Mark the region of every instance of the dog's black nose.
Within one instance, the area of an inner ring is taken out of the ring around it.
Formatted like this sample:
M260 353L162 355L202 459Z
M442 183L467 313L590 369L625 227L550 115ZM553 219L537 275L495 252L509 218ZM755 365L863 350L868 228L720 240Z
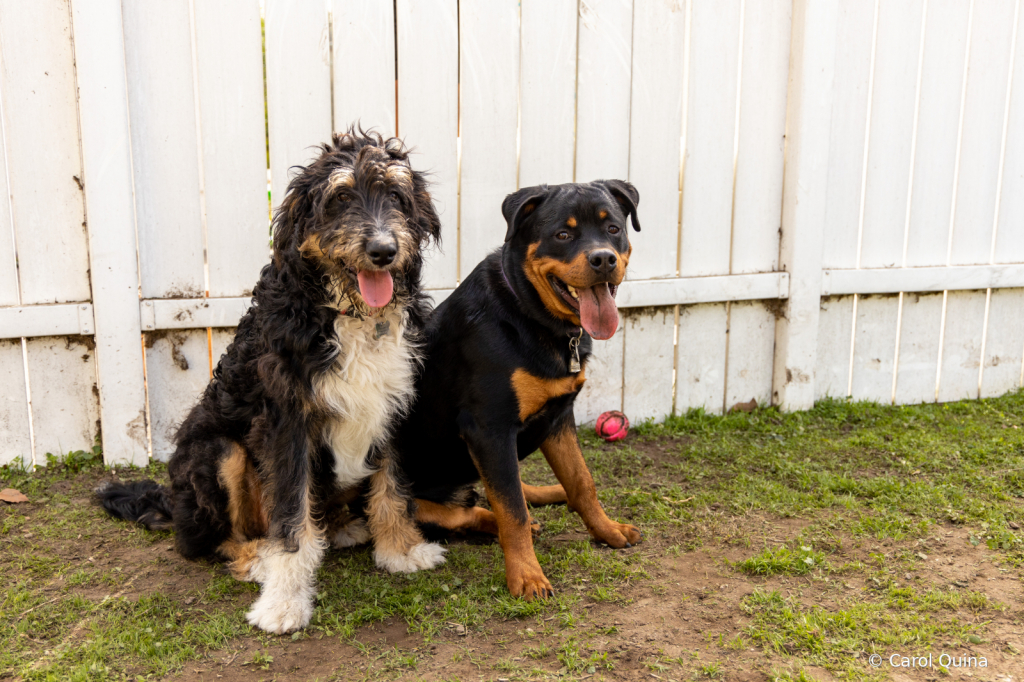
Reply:
M397 253L397 243L391 236L379 236L372 239L367 243L366 252L374 265L381 267L388 265L393 261Z
M588 259L592 269L601 274L609 274L615 270L617 262L617 255L614 251L607 249L602 249L590 253Z

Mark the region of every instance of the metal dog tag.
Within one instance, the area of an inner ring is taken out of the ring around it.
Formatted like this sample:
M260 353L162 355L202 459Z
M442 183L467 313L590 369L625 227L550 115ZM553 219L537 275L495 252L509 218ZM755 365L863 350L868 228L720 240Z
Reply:
M582 327L578 337L570 337L569 343L570 351L570 356L569 371L574 374L581 372L581 365L579 357L579 343L582 336Z
M375 327L375 339L378 339L388 334L390 329L390 321L386 320L376 322Z

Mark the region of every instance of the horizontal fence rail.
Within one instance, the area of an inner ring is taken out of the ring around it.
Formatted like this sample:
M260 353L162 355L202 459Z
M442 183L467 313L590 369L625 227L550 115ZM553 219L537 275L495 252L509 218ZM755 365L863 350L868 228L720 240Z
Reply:
M827 396L905 403L992 396L1024 385L1024 77L1022 1L704 0L228 0L19 2L0 0L0 416L0 462L45 463L45 455L89 448L101 433L107 462L142 462L170 457L174 429L201 393L251 301L252 288L269 255L268 214L284 195L292 168L315 159L318 144L355 123L407 141L415 167L430 172L444 247L428 251L424 284L439 304L504 236L501 199L522 186L628 178L641 197L629 273L617 293L622 322L611 340L598 341L575 417L585 423L607 409L622 409L636 422L699 407L717 414L749 401L800 410Z

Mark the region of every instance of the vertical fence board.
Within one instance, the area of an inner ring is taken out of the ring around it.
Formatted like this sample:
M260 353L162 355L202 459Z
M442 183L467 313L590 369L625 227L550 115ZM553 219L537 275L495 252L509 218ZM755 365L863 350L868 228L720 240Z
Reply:
M842 398L848 396L851 349L853 296L841 296L821 298L814 382L816 401L827 397Z
M755 399L759 405L766 405L771 403L773 359L776 317L761 302L736 302L731 304L729 316L728 355L725 403L726 409L731 409L734 405Z
M460 275L463 279L489 252L503 243L505 227L500 208L505 195L516 190L519 69L519 9L516 0L463 0L460 6L461 139L462 145L460 204Z
M832 105L831 137L829 149L830 158L828 172L826 217L824 226L823 265L827 268L853 268L856 264L865 141L865 127L867 118L874 15L874 3L861 0L840 0Z
M210 378L208 335L205 330L189 330L185 331L146 333L147 377L150 388L150 404L152 447L153 458L166 462L174 451L173 436L181 422L201 395Z
M951 264L980 264L990 262L992 233L996 207L996 192L1001 150L1015 0L988 0L975 3L963 117L963 130L960 154L959 179L956 189L956 204L950 258Z
M521 0L521 51L519 188L545 183L556 184L573 182L576 107L577 0Z
M31 440L26 399L25 375L22 348L20 339L2 339L0 343L0 381L4 387L0 397L0 466L18 461L25 465L32 464L32 455Z
M0 64L0 94L3 98L4 130L14 227L19 248L18 263L23 304L89 300L88 255L84 213L75 76L71 37L71 19L68 4L59 2L7 2L0 4Z
M7 178L6 146L3 134L3 120L0 120L0 306L18 305L20 300L18 286L17 258L14 240L10 200L10 194ZM0 49L0 73L4 71L3 54L4 50ZM4 93L0 92L0 116L2 116L3 103L2 98Z
M686 12L684 2L653 3L638 2L634 12L634 34L645 37L633 46L630 123L629 179L641 192L642 238L634 239L634 251L628 276L631 280L675 276L677 269L680 198L679 175L681 160L680 146L671 142L680 136L682 121L682 93Z
M681 306L678 336L676 395L676 413L685 414L687 410L702 407L709 413L721 414L723 406L725 385L727 322L726 305L724 303Z
M1024 11L1019 12L1013 78L1009 108L1009 126L1007 133L1003 171L1003 182L1000 199L996 240L995 261L1001 263L1024 262Z
M863 234L860 263L861 267L899 267L902 262L914 126L922 19L923 0L885 0L879 4L878 34L872 98L878 105L872 107L864 204Z
M140 271L143 298L203 296L205 285L198 149L192 54L191 23L188 2L155 3L127 2L123 4L125 52L130 117Z
M791 0L748 1L745 5L742 81L732 237L731 273L740 273L772 271L777 269L778 261L784 162L784 150L791 25Z
M635 424L647 419L662 420L672 409L675 320L674 307L633 310L624 316L625 336L623 411Z
M740 0L721 3L693 3L692 10L688 104L683 192L681 274L691 276L728 274L730 265L731 237L740 25Z
M457 185L458 163L457 155L459 66L457 0L397 0L398 66L399 79L398 132L418 153L412 157L413 166L432 173L432 197L442 223L442 251L428 251L425 260L424 283L427 288L452 288L458 281L459 225Z
M209 290L212 297L247 295L251 291L261 268L268 260L268 232L266 188L266 159L261 34L259 6L257 0L231 0L223 2L195 2L195 24L199 102L201 122Z
M616 332L610 340L594 340L592 354L586 366L587 379L574 405L574 416L578 424L593 423L600 414L609 410L622 410L622 404L625 325L620 312L620 321Z
M895 400L896 404L906 404L930 402L935 401L935 390L939 356L939 339L941 328L942 294L919 294L909 293L904 295L903 303Z
M332 0L332 9L334 60L333 78L334 114L334 130L342 131L357 123L365 129L374 128L385 138L395 135L396 110L395 20L393 0L373 0L357 2Z
M896 342L898 307L898 296L872 296L859 298L856 317L856 334L853 359L852 397L856 400L869 400L881 403L890 403L892 398L892 388Z
M46 464L46 452L62 458L71 450L88 450L93 446L98 433L99 412L96 367L93 339L89 337L40 337L27 340L28 364L32 396L32 418L35 437L35 464Z
M929 0L922 70L917 138L906 266L945 265L957 151L957 140L968 22L969 4L955 0ZM916 390L907 395L918 395Z
M629 169L630 93L633 0L581 0L579 7L579 30L576 135L576 182L587 182L598 179L626 178Z
M265 5L266 75L272 192L272 205L277 208L283 198L291 176L290 167L307 164L318 156L316 146L328 140L331 133L331 94L329 40L326 6L323 0L267 0Z
M1024 289L1009 289L993 290L991 294L985 350L985 361L981 386L981 397L997 396L1020 386L1020 378L1024 348Z
M88 227L97 366L97 387L103 431L104 463L145 465L150 455L146 427L146 405L139 297L135 203L133 194L131 142L123 33L122 3L117 0L98 1L72 2L82 145Z
M950 291L947 297L945 325L938 396L939 402L976 398L978 394L982 333L984 319L986 291Z

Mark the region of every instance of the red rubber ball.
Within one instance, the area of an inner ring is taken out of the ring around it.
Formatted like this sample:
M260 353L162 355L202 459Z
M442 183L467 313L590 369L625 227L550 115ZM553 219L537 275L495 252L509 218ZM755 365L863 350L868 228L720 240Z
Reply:
M629 422L627 417L620 411L608 411L601 414L597 419L595 423L595 429L598 436L602 438L607 442L612 442L620 440L626 437L629 427Z

